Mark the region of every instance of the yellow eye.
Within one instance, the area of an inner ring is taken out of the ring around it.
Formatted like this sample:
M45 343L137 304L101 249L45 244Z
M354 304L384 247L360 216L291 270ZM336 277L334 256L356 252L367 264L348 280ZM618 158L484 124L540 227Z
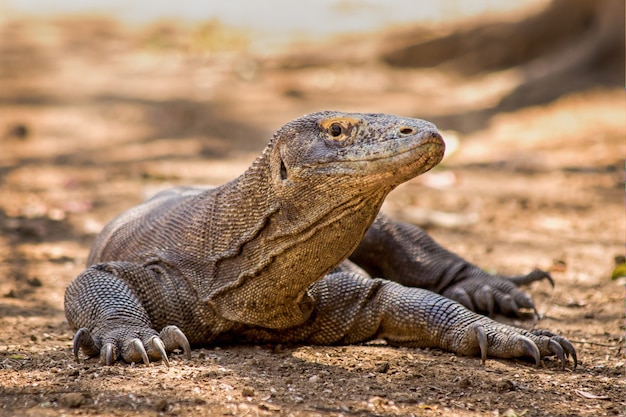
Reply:
M358 119L344 116L334 116L320 121L320 128L327 138L333 141L343 143L347 140L351 140L358 130L354 128L362 122Z

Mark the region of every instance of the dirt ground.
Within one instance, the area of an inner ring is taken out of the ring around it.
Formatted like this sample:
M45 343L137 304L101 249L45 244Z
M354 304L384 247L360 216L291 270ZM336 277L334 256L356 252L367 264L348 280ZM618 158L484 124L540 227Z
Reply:
M491 107L523 82L520 72L505 70L466 76L432 69L393 68L375 59L360 59L378 46L365 41L350 59L328 60L336 45L301 47L273 56L248 50L244 39L214 23L187 30L168 24L129 29L104 20L87 18L46 21L9 21L0 25L0 343L0 415L31 416L95 415L118 416L191 415L284 416L585 416L624 415L626 396L624 373L624 280L610 280L615 260L624 251L624 97L622 87L594 87L571 92L548 102L524 106L460 124L461 116ZM434 120L445 133L450 153L439 168L394 190L383 209L398 217L424 225L439 242L492 272L519 273L538 267L551 270L557 287L535 282L529 289L543 318L510 321L518 326L550 329L569 338L578 350L579 367L560 369L556 360L546 359L539 369L522 360L490 360L482 367L479 360L439 351L388 347L381 341L346 347L275 346L222 346L194 350L190 362L174 353L170 369L161 364L101 366L95 358L74 362L71 346L73 334L63 315L63 288L83 269L91 240L109 219L162 187L180 184L221 183L241 173L264 146L275 129L298 115L324 109L394 113ZM303 55L324 57L318 65L302 59ZM355 40L336 41L347 49Z

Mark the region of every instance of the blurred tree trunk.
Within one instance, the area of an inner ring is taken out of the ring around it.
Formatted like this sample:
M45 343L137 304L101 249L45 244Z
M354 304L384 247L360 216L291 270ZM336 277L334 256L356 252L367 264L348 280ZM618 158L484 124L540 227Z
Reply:
M380 57L391 66L414 67L435 67L468 75L516 67L523 72L524 82L503 99L494 108L481 110L482 119L498 111L509 111L524 106L546 103L570 92L601 86L622 87L624 82L624 23L625 13L623 0L553 0L543 11L518 22L510 23L493 23L457 31L449 35L416 41L424 32L415 32L412 37L405 34L404 41L395 39L396 47L388 48Z
M624 0L553 0L547 8L540 13L516 23L492 23L456 32L446 36L414 42L409 34L405 39L405 44L383 53L382 59L392 66L415 67L427 67L436 66L457 71L467 75L507 68L520 65L530 65L529 70L536 76L545 75L549 72L568 70L573 67L582 70L599 69L608 66L615 70L624 65Z

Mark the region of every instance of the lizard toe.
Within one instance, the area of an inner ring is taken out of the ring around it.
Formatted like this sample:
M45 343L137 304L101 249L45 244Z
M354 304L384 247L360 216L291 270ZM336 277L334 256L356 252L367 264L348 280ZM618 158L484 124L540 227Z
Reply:
M178 327L174 325L170 325L163 328L159 336L161 340L164 344L167 351L171 351L178 348L182 348L184 354L186 359L191 359L191 349L190 344L186 336Z
M494 292L492 287L488 285L484 285L475 292L474 297L474 302L479 312L486 312L492 318L495 312L495 307Z
M566 361L563 347L557 342L555 340L551 339L548 345L549 350L554 354L556 355L560 362L563 369L565 368Z
M152 336L147 344L147 349L149 357L155 360L162 360L168 368L170 365L165 346L162 340L157 336Z
M528 356L532 357L535 361L535 365L539 366L541 362L541 354L539 349L535 343L530 339L521 335L517 335L519 336L518 343L519 355L520 357L524 356Z
M533 282L547 280L554 289L555 284L553 280L549 273L539 269L536 269L525 275L515 276L506 278L511 282L517 286L523 285L527 285Z
M566 358L571 357L574 363L574 368L576 368L578 364L576 351L574 347L569 340L561 336L556 335L551 338L555 341L564 349Z
M107 343L102 346L100 353L100 358L101 362L108 366L109 366L116 362L117 358L117 349L113 343Z
M569 340L561 336L554 336L553 339L557 341L565 351L566 357L571 357L573 361L574 365L574 370L577 366L577 362L578 363L576 351L574 347Z
M514 300L518 307L518 308L522 308L529 309L533 310L535 317L539 318L539 314L533 300L531 296L523 292L518 290L514 295L513 293Z
M96 345L91 334L87 328L79 328L76 333L73 340L73 351L75 359L78 363L79 359L79 351L82 350L86 355L91 356L97 356L100 351Z
M493 298L495 298L500 310L504 315L512 317L519 317L520 312L519 307L515 301L515 299L509 294L496 291Z
M481 363L484 365L486 361L488 353L489 348L489 344L487 336L484 327L480 325L474 325L472 331L473 329L473 335L474 341L478 346L480 350L481 359Z
M122 347L122 357L125 361L129 363L136 362L142 362L147 365L150 362L145 348L142 342L139 338L133 338L127 340L123 342Z

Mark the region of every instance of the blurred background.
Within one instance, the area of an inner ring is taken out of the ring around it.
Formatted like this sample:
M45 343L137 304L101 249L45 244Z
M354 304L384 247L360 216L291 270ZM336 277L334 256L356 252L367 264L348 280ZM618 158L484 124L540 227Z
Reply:
M119 174L132 181L172 181L221 183L239 174L263 147L274 130L294 117L319 110L386 112L429 119L447 133L449 154L460 165L500 164L517 169L582 169L590 166L615 169L621 158L623 133L624 5L620 0L530 0L502 1L449 0L438 2L417 1L333 0L305 3L281 0L217 2L191 1L104 1L4 0L0 2L0 141L0 172L5 187L26 168L30 179L38 169L43 178L51 178L42 164L62 165L71 184L92 186L106 196L115 193L103 179ZM2 209L14 216L26 211L47 212L50 202L31 204L5 198ZM62 185L57 197L51 197L55 206L66 204L62 184L48 184L41 186L50 194L52 185ZM127 197L142 194L129 184ZM93 207L93 201L76 206Z
M323 108L393 112L434 119L442 128L468 134L484 128L495 113L548 103L568 94L598 87L620 87L623 83L623 5L620 1L548 0L484 1L452 0L433 2L333 0L303 4L280 0L262 2L241 0L235 2L105 1L61 2L52 0L0 1L2 61L0 65L3 104L63 98L66 103L89 97L92 106L106 99L108 110L115 109L119 115L168 113L143 125L157 134L199 138L204 152L217 152L223 144L212 143L211 139L243 139L237 151L257 150L268 135L248 135L247 128L271 131L293 116ZM227 116L236 119L239 132L222 135L206 119L225 121ZM19 126L19 121L6 120L8 133L34 130L34 126ZM234 114L250 106L250 113ZM94 143L80 132L84 142Z
M620 0L459 0L421 1L395 0L240 1L0 0L0 319L7 352L39 352L45 359L57 347L59 362L68 360L72 335L63 318L63 289L83 268L93 238L111 218L162 188L180 184L220 184L242 173L281 125L302 114L322 110L385 112L433 120L444 133L448 155L436 169L400 186L388 199L383 209L396 217L426 227L438 241L490 271L517 274L538 267L551 271L557 284L554 290L539 282L530 290L543 317L541 326L593 344L578 343L579 357L597 366L594 378L582 374L592 390L622 402L623 388L612 375L624 375L616 345L623 342L623 304L624 246L623 165L625 153L624 51L624 2ZM598 415L583 398L572 399L564 412L563 394L552 386L541 390L541 409L548 414ZM535 406L534 392L505 397L488 385L472 387L475 395L489 396L491 403L520 410ZM27 386L35 373L50 381L48 362L41 362L38 369L21 373L12 386ZM23 407L22 395L36 405L42 398L26 389L0 399L0 403ZM415 380L397 376L398 391L409 392ZM572 379L558 384L569 395L580 386ZM611 414L611 400L596 406ZM310 398L319 398L319 389L310 384ZM465 369L468 380L475 381L473 367ZM538 382L532 376L525 383L532 387ZM463 369L445 367L462 376ZM445 377L429 383L440 386ZM111 387L113 399L120 387Z

